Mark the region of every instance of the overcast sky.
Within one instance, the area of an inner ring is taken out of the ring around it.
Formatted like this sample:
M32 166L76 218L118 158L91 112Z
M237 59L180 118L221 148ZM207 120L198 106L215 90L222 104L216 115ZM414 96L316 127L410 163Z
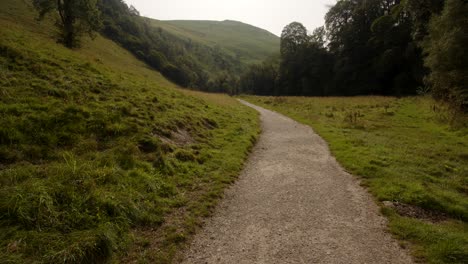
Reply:
M226 20L226 19L239 21L263 28L279 36L284 26L294 21L301 22L311 31L315 28L324 24L324 17L330 5L334 4L337 0L125 0L129 5L133 5L145 16L161 20Z

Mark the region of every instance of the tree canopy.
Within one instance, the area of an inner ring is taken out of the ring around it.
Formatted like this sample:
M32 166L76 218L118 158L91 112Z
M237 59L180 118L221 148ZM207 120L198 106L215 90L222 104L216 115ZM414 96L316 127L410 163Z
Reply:
M454 0L447 0L442 13L434 17L428 27L428 35L423 43L424 51L427 56L425 59L425 65L430 69L430 73L427 77L428 84L431 86L434 96L439 99L449 102L456 108L468 111L468 54L467 50L468 44L468 1Z
M94 32L98 31L101 27L100 13L97 7L97 0L33 0L34 7L38 10L40 19L44 18L44 16L50 13L53 13L58 16L56 25L57 25L60 31L59 41L67 47L71 48L79 46L82 35L87 34L93 36Z
M281 54L284 55L290 54L296 52L300 47L308 42L309 38L307 33L307 29L300 23L294 22L285 27L282 32L281 39Z

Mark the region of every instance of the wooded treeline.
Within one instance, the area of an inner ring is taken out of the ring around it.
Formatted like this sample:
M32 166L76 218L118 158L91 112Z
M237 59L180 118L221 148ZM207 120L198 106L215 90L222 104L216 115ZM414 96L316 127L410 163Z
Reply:
M468 0L340 0L326 14L324 26L316 29L310 34L302 24L294 22L284 28L281 38L281 54L279 60L272 60L251 67L241 78L239 87L241 92L262 95L331 96L336 95L409 95L431 91L435 97L449 102L455 107L466 111L468 103L468 58L466 50L468 46Z

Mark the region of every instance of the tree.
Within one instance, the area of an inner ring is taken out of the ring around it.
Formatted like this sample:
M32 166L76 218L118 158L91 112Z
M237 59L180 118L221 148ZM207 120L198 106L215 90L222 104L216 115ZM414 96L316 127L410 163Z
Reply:
M100 29L102 25L100 18L100 13L97 7L97 0L33 0L34 7L38 10L40 19L43 19L48 13L56 13L58 17L56 24L60 31L60 35L59 42L63 43L66 47L71 48L78 47L80 43L80 40L83 34L87 34L94 38L94 33Z
M282 32L281 37L280 49L283 56L287 54L296 52L299 47L309 41L309 36L308 38L307 30L302 24L297 22L293 22L285 27Z
M403 2L405 10L411 17L413 26L413 38L417 41L422 41L428 33L428 25L431 18L434 14L438 14L442 11L444 4L444 0L405 0Z
M284 95L300 95L302 88L301 82L302 68L302 56L300 55L310 39L307 33L307 29L302 24L294 21L285 27L282 32L280 44L281 59L280 66L280 74L278 80L279 81L276 93Z
M315 29L310 37L311 41L315 43L321 47L324 47L326 42L326 31L324 26L322 26Z
M377 52L372 65L374 69L379 85L377 90L378 94L393 95L415 94L418 87L423 84L423 76L425 72L423 65L422 52L412 37L413 21L405 9L403 4L393 1L387 0L383 6L385 15L373 21L371 28L372 34L371 42Z
M334 89L343 95L373 94L378 92L377 90L378 85L372 63L378 53L375 45L371 42L372 36L371 26L374 21L385 14L385 7L380 0L369 0L365 1L353 0L339 0L337 4L330 9L325 18L326 24L327 35L329 42L328 46L330 50L336 58L334 68Z
M350 28L354 20L353 17L353 12L357 5L356 1L340 0L328 11L325 17L325 26L328 40L330 41L329 46L330 50L335 53L343 49L345 44L343 38L345 36L351 35L351 31Z
M241 91L248 94L263 95L273 95L275 91L276 81L278 74L278 63L273 60L263 62L262 64L251 65L248 70L241 76L240 83L240 87Z
M442 14L434 17L431 21L428 28L429 33L426 39L423 43L424 51L427 56L425 60L425 64L431 71L427 78L428 84L431 86L434 97L447 102L456 109L466 112L468 109L468 53L465 51L468 46L468 2L463 0L447 0Z
M130 14L134 16L140 16L140 13L132 4L129 8Z
M334 60L333 56L323 45L323 43L313 41L304 47L301 57L302 57L302 66L301 73L302 71L301 84L302 88L301 91L301 95L308 96L323 96L334 95L330 85L331 81L333 78L333 66ZM314 34L313 36L318 37Z

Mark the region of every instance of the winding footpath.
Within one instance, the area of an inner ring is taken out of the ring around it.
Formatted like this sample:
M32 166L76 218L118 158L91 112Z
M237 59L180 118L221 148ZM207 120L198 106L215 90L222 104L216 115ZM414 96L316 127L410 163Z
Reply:
M386 231L386 219L379 214L378 206L356 178L345 172L331 155L326 142L309 127L298 123L282 115L242 101L241 102L260 111L263 132L247 163L243 172L236 184L226 191L225 197L218 207L213 217L207 220L203 229L195 237L190 247L184 254L184 263L221 263L225 264L276 263L335 263L352 264L377 263L412 263L411 258Z

